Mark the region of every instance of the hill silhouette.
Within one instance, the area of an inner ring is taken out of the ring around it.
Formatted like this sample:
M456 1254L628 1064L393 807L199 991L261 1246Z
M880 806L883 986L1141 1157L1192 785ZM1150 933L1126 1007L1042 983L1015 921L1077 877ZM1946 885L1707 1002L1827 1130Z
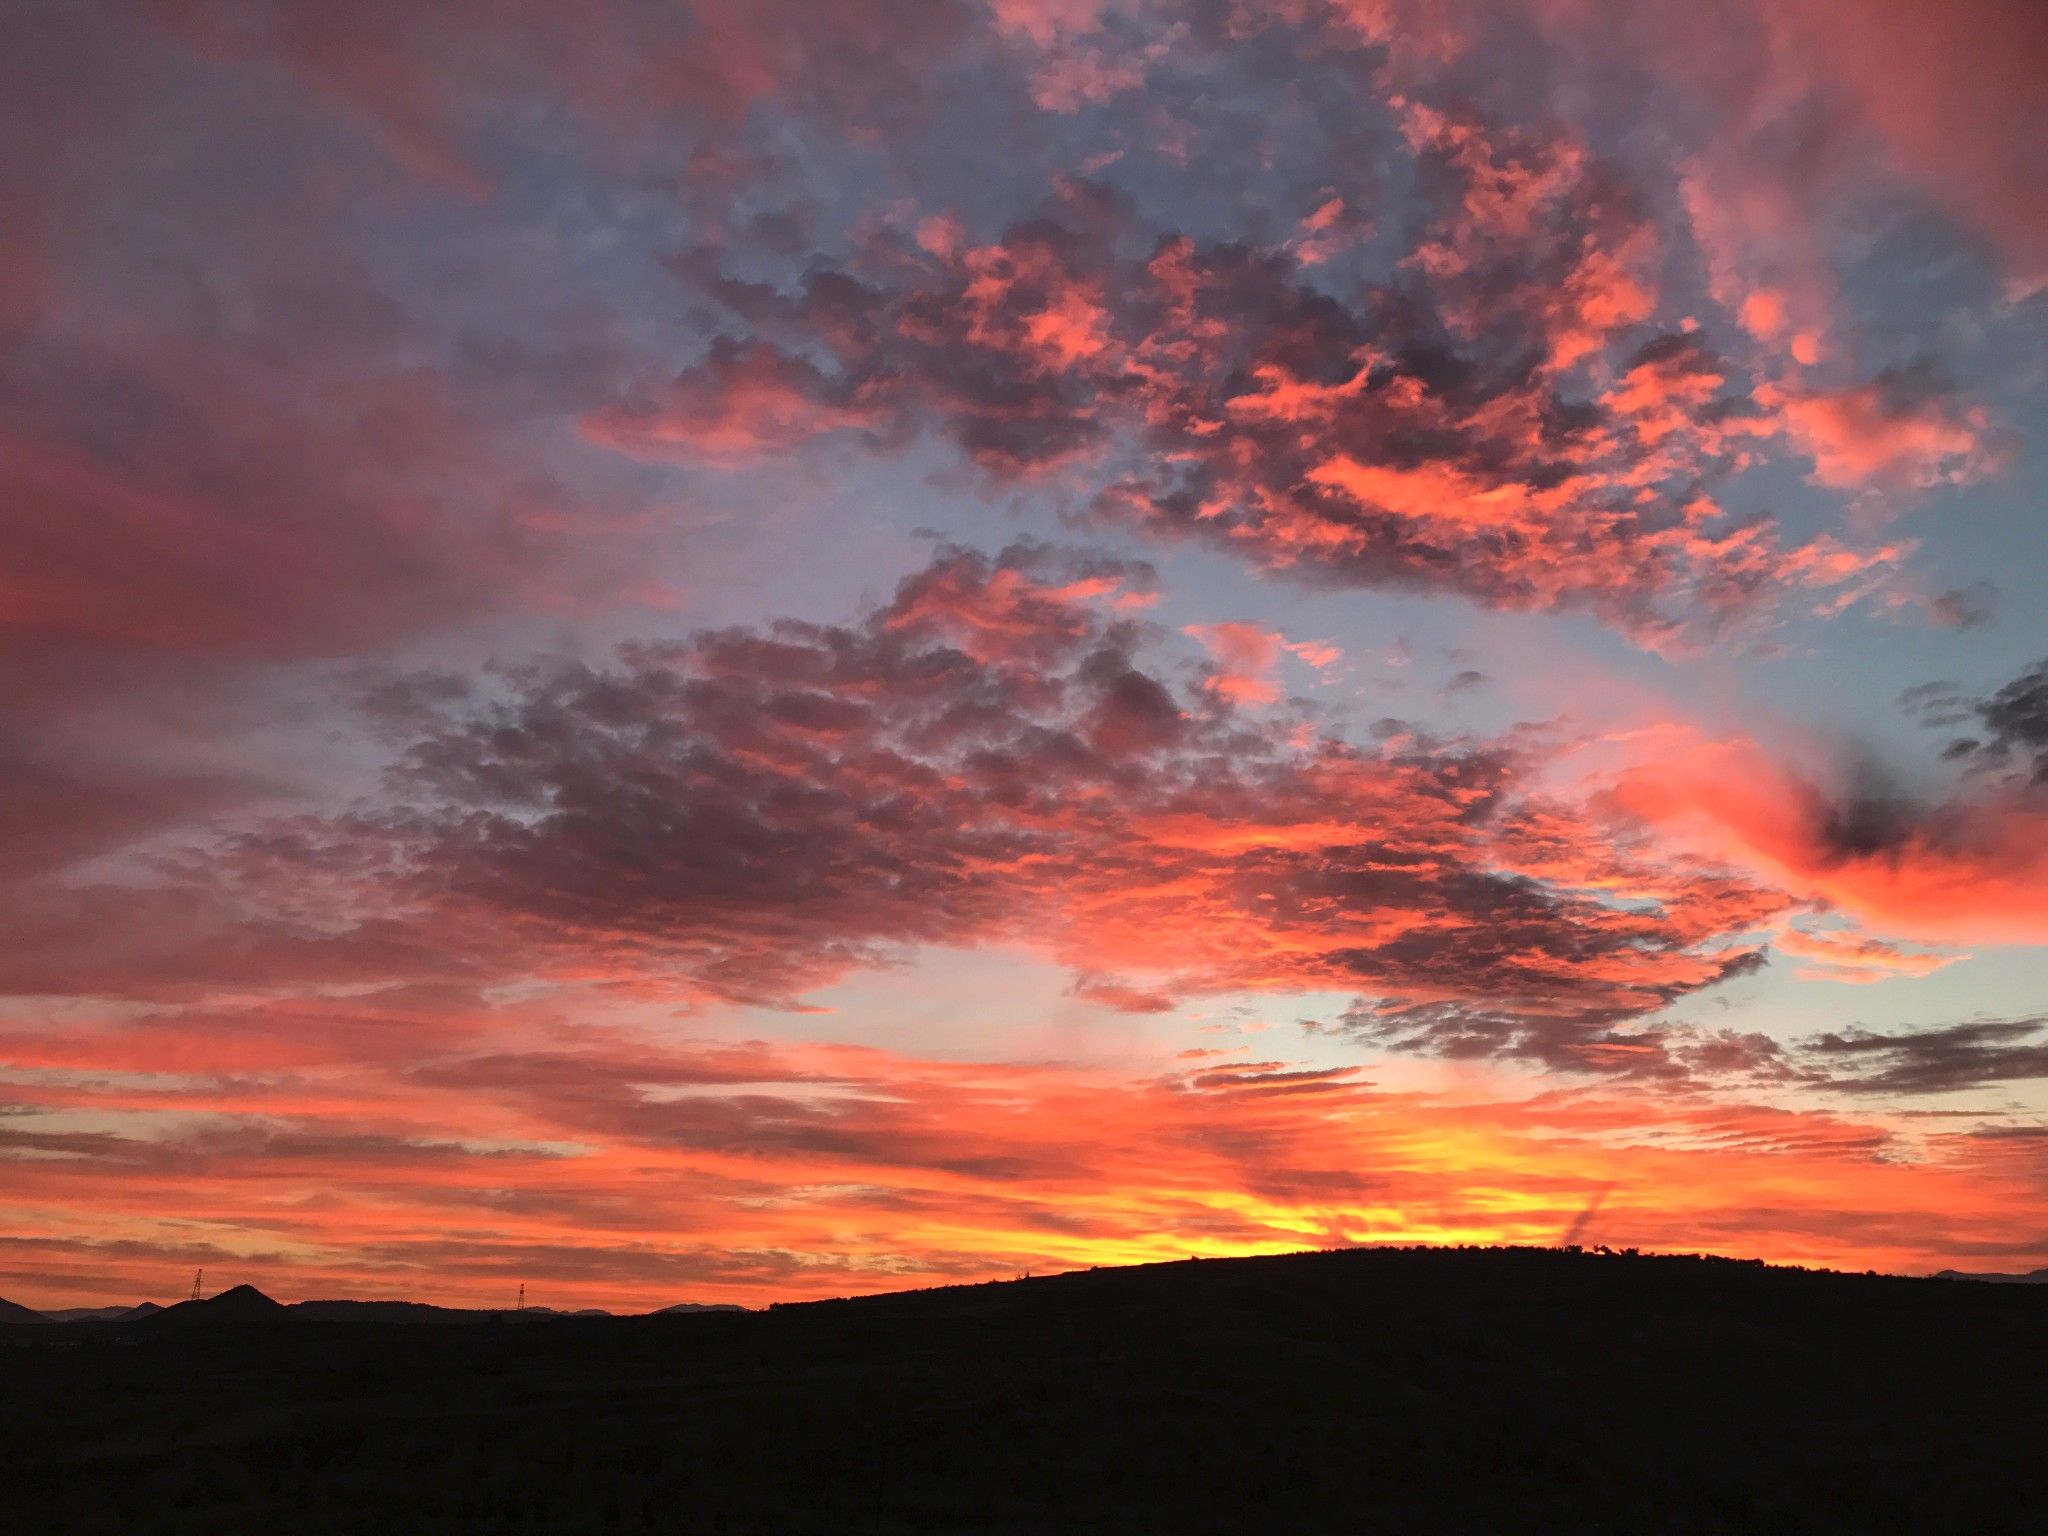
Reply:
M1531 1250L1361 1250L1266 1259L1187 1262L731 1313L556 1319L548 1326L443 1326L299 1316L294 1327L173 1328L154 1323L15 1332L0 1409L0 1463L14 1469L9 1513L22 1529L349 1532L815 1531L820 1532L1254 1531L1792 1533L2040 1532L2048 1485L2037 1433L2048 1416L2048 1293L2038 1288L1805 1272L1730 1261Z
M712 1304L683 1302L674 1304L658 1309L653 1315L677 1315L707 1312L727 1312L744 1311L744 1308L729 1304Z
M223 1325L284 1321L290 1310L252 1285L241 1284L207 1298L191 1300L158 1310L142 1321L156 1327L200 1324Z
M17 1303L0 1298L0 1325L23 1325L48 1323L50 1319L41 1313Z

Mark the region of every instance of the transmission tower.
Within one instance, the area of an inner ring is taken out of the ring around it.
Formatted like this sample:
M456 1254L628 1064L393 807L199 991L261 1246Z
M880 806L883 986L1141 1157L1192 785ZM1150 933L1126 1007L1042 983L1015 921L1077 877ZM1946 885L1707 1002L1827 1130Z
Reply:
M203 1268L196 1271L189 1299L196 1302L201 1299L201 1283L203 1276Z

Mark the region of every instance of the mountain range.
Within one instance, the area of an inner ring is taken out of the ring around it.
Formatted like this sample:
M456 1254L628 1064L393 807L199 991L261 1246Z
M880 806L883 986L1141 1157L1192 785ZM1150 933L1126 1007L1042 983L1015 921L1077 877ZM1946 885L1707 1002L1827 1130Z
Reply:
M461 1309L408 1301L324 1299L281 1304L254 1286L243 1284L202 1299L189 1300L166 1307L147 1301L131 1306L76 1307L36 1310L0 1297L0 1326L25 1326L58 1323L128 1324L148 1321L162 1325L303 1320L332 1321L473 1323L497 1320L540 1320L567 1318L609 1318L619 1314L596 1308L567 1310L536 1306L519 1309ZM746 1311L737 1305L682 1302L645 1315Z
M148 1300L132 1306L115 1305L37 1310L0 1298L0 1326L48 1323L133 1323L159 1317L170 1322L287 1320L477 1323L498 1319L521 1320L655 1316L748 1311L738 1305L681 1302L640 1314L618 1314L602 1308L560 1309L536 1305L517 1309L468 1309L397 1300L318 1299L283 1305L246 1283L206 1298L163 1307ZM2000 1284L2048 1284L2048 1267L2024 1273L1938 1271L1927 1278Z

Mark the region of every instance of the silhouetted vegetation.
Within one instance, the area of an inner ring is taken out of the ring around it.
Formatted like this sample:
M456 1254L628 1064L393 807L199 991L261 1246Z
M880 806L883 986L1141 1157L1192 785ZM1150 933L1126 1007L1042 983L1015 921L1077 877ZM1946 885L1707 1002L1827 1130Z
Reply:
M1777 1270L1729 1261L1526 1250L1365 1250L1258 1260L1200 1261L735 1313L453 1326L380 1317L25 1327L0 1331L0 1450L9 1527L24 1532L800 1532L1285 1531L1747 1533L2039 1532L2048 1527L2048 1289Z

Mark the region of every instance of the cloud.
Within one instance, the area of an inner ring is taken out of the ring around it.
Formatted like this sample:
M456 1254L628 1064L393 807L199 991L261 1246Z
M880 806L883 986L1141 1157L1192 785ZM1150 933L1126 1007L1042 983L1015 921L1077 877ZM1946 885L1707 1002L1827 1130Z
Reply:
M395 0L366 0L343 21L317 0L149 0L146 11L168 36L205 57L277 70L384 149L403 172L475 197L487 195L494 178L478 144L494 117L539 93L618 133L649 134L664 120L728 128L765 101L822 108L848 129L874 129L919 98L918 81L976 9L954 0L904 7L881 0L852 0L823 15L788 0L696 0L675 7L603 6L572 18L546 0L459 0L427 10Z
M842 1047L661 1039L586 1024L570 1031L498 1017L489 1045L412 1031L410 1053L307 1073L148 1079L123 1064L119 1034L104 1039L98 1068L64 1077L0 1067L14 1111L0 1116L12 1207L33 1217L0 1242L0 1280L35 1301L64 1290L148 1294L201 1262L289 1297L339 1291L502 1306L521 1280L582 1304L647 1306L691 1295L753 1303L1107 1263L1381 1241L1552 1241L1600 1192L1602 1240L1651 1248L1722 1249L1842 1267L1932 1268L1972 1252L2031 1262L2045 1233L2011 1220L2040 1176L2011 1139L1940 1130L1911 1145L1869 1120L1651 1093L1625 1085L1512 1097L1388 1092L1358 1070L1286 1060L1174 1062L1138 1075L1066 1063L969 1063ZM339 1048L345 1031L303 1037Z
M1405 104L1434 216L1394 279L1332 293L1288 249L1206 241L1143 220L1129 198L1102 185L1066 179L1040 213L977 245L955 224L914 244L883 239L835 266L815 259L792 288L733 276L720 249L701 247L675 264L697 291L721 306L729 333L646 398L673 402L599 413L589 431L626 447L704 441L712 457L855 429L877 445L935 432L1001 482L1063 474L1085 489L1091 516L1163 537L1196 538L1260 567L1320 585L1453 591L1495 608L1589 613L1650 645L1739 625L1818 587L1850 601L1901 557L1899 548L1856 550L1831 537L1789 547L1769 518L1726 516L1705 491L1796 420L1842 475L1952 457L1954 427L1805 396L1781 411L1768 392L1752 397L1698 336L1655 332L1646 268L1655 238L1609 170L1571 142L1532 140ZM1577 371L1597 356L1616 382L1589 389ZM1867 446L1881 417L1892 446ZM772 405L754 405L773 373Z
M1983 1020L1919 1030L1887 1033L1858 1029L1820 1034L1801 1043L1807 1056L1830 1073L1827 1086L1852 1092L1911 1095L1944 1093L2048 1078L2048 1020L2030 1019Z
M2012 766L2038 786L2048 786L2048 661L2039 662L1982 698L1968 699L1955 689L1937 693L1925 700L1938 705L1942 713L1929 723L1957 726L1975 716L1983 736L1956 739L1946 754L1952 759L1972 759L1989 766Z
M1069 990L1072 995L1121 1013L1138 1014L1170 1012L1176 1005L1176 999L1164 992L1125 985L1109 978L1084 974L1077 977Z
M1926 195L1987 234L2000 247L2016 276L2032 279L2048 271L2048 206L2038 129L2048 116L2048 18L2025 0L1993 0L1969 14L1897 0L1848 7L1839 0L1790 0L1781 10L1804 45L1793 55L1834 91L1878 137L1893 162Z
M1950 481L1988 471L1987 419L1907 378L1755 381L1713 349L1669 287L1677 243L1654 179L1554 113L1475 107L1447 67L1500 44L1498 22L1455 7L1246 9L1229 26L1196 11L1080 7L1026 20L963 1L835 6L826 22L777 6L604 7L571 23L549 4L354 7L346 27L306 0L163 0L135 27L40 21L20 54L78 61L92 114L27 82L36 142L64 145L65 174L39 172L18 200L22 315L42 333L18 394L6 545L42 674L108 646L247 656L338 654L552 589L557 564L614 542L566 537L644 514L640 498L563 473L559 417L628 457L729 467L827 440L885 452L932 434L1003 483L1054 478L1098 515L1320 585L1452 592L1494 608L1590 613L1650 646L1711 638L1779 611L1869 598L1893 581L1905 547L1788 540L1771 519L1725 511L1711 488L1790 435L1826 484ZM610 324L615 273L532 267L550 235L490 196L544 118L608 173L681 181L694 244L675 258L691 304L679 327ZM1287 159L1237 228L1078 175L1030 97L1080 59L1098 84L1144 73L1088 137L1112 146L1185 117L1207 145L1229 139L1281 60L1314 72L1297 145L1270 129L1215 160ZM260 197L135 171L134 141L174 133L181 164L226 157L260 190L315 156L334 156L337 180L290 222L265 219ZM807 183L840 174L829 145L856 144L916 195L827 217ZM1017 130L1016 172L967 189L935 168L983 122ZM202 198L149 282L120 284L156 199ZM200 60L237 90L239 134L174 105ZM1726 299L1771 335L1796 321L1789 278ZM392 205L433 229L394 281ZM71 305L100 316L118 293L119 327L87 339L50 323ZM768 109L806 132L777 149L747 127ZM58 229L107 232L87 251L47 250ZM1326 175L1292 174L1311 147Z
M1774 942L1778 951L1812 963L1799 971L1800 978L1859 983L1929 975L1968 956L1917 949L1865 935L1836 931L1793 927L1780 934Z
M1961 787L1950 796L1925 798L1901 791L1867 762L1846 766L1798 766L1776 759L1752 741L1695 739L1685 751L1622 772L1609 799L1615 809L1749 870L1765 882L1798 898L1823 901L1884 933L1934 943L2040 942L2048 927L2048 803L2026 786Z
M1756 963L1742 939L1781 905L1772 892L1606 842L1594 822L1534 791L1525 748L1395 737L1370 750L1239 713L1243 689L1178 690L1145 662L1146 631L1118 613L1113 594L1144 570L1024 544L993 557L949 547L856 625L786 622L625 649L616 666L544 665L514 671L501 698L425 706L396 784L405 806L380 820L332 827L342 858L357 838L399 872L400 887L469 938L490 932L542 972L559 965L731 1000L791 1004L817 985L924 944L1024 943L1072 966L1098 996L1127 999L1235 989L1348 990L1406 997L1475 999L1544 1016L1558 1031L1606 1025L1655 1008ZM1260 659L1278 650L1275 636L1254 633Z
M1183 631L1201 642L1214 660L1206 686L1233 703L1252 705L1270 703L1279 698L1279 690L1271 676L1283 651L1293 650L1282 633L1244 622L1186 626Z
M878 413L861 405L855 390L828 381L815 365L765 344L747 345L720 338L702 362L644 405L612 407L589 418L585 429L595 441L625 450L659 456L683 451L691 458L716 461L752 459L836 432L871 432L882 423Z
M1729 12L1740 24L1710 21L1677 0L1646 0L1617 19L1587 6L1536 1L1521 8L1567 56L1596 62L1573 80L1584 88L1614 90L1618 76L1650 84L1668 104L1681 104L1705 124L1709 168L1735 218L1709 247L1761 258L1796 289L1819 274L1797 231L1800 212L1823 202L1851 172L1876 173L1905 186L1991 244L2017 278L2037 276L2048 262L2048 204L2042 195L2037 126L2048 109L2040 83L2048 50L2048 28L2028 0L1991 0L1967 15L1910 0L1751 0Z
M1796 441L1814 460L1816 477L1824 484L1844 488L1872 484L1910 488L1980 479L1997 461L1987 442L1988 418L1982 407L1959 413L1944 402L1923 371L1888 371L1867 385L1836 392L1795 393L1784 396L1780 408ZM1760 400L1777 405L1777 391L1759 391Z
M75 752L58 755L0 748L0 882L12 883L61 869L136 842L193 815L244 800L253 791L251 783L234 777L142 771L123 764L97 764Z

